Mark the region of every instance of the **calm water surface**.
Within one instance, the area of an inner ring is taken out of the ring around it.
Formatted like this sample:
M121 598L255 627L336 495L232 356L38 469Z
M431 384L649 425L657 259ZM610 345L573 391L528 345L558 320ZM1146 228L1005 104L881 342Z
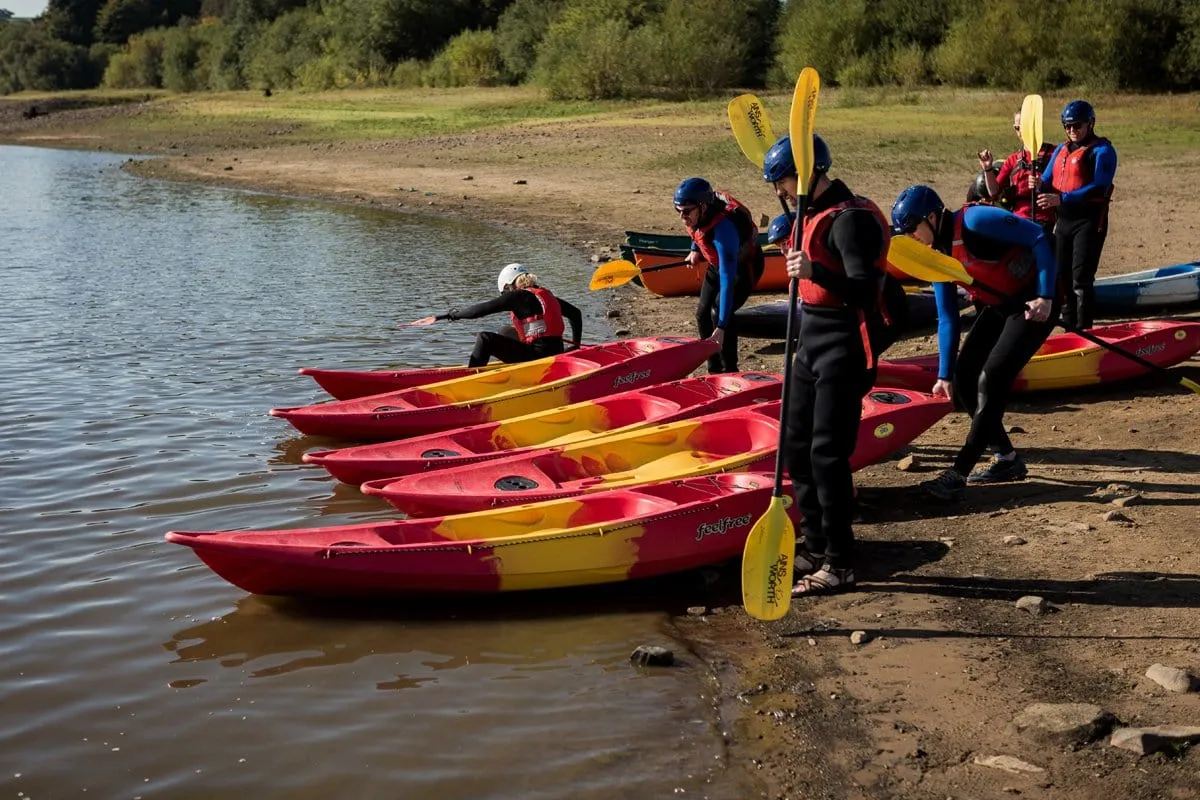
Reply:
M299 461L305 451L330 444L301 437L266 410L324 399L297 366L370 368L462 362L474 336L471 322L397 331L395 324L493 294L498 267L518 259L585 311L585 337L608 339L598 297L584 291L592 266L565 247L518 232L136 179L120 171L120 156L0 146L0 432L0 788L8 797L579 798L746 795L726 766L720 730L704 699L703 669L685 654L684 669L639 673L626 660L636 644L671 643L664 623L677 584L495 599L319 604L252 597L214 577L188 550L163 542L165 530L338 524L392 518L389 507Z

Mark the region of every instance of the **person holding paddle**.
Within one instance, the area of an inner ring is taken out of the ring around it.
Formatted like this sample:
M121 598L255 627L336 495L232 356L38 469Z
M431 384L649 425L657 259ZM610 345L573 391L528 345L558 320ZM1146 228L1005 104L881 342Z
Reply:
M476 319L498 313L510 312L512 328L504 327L501 333L486 331L478 333L468 364L471 368L485 365L494 357L505 363L518 363L564 353L564 318L570 322L575 347L581 341L582 313L578 308L539 285L536 277L521 263L513 263L504 267L498 277L497 284L500 295L494 299L461 308L453 308L440 318L450 320Z
M709 264L700 291L696 314L697 327L701 338L713 338L722 348L707 361L710 374L738 371L737 333L734 327L734 312L744 304L764 270L764 255L758 241L758 229L749 210L732 196L715 190L706 179L696 177L683 180L674 191L674 206L693 242L686 262L693 265L703 260Z
M841 181L828 178L832 155L824 139L814 133L811 171L799 177L789 136L782 137L765 155L762 176L788 204L799 205L801 195L810 200L807 208L800 208L798 246L787 252L788 275L798 282L798 295L802 303L798 346L792 366L791 400L785 425L784 452L802 519L803 543L797 545L793 568L800 579L792 589L792 597L827 594L855 588L855 541L852 526L854 491L850 459L856 445L863 399L875 380L875 360L886 325L881 304L890 231L886 218L874 202L856 195Z
M1038 172L1041 166L1046 164L1054 149L1052 145L1043 142L1036 157L1032 157L1029 149L1023 146L1005 158L997 173L994 168L994 159L990 150L985 149L977 153L987 194L980 193L982 199L999 202L1001 206L1026 219L1031 219L1041 224L1048 235L1052 234L1057 215L1053 209L1035 208L1033 201L1034 193L1029 190L1029 179ZM1019 139L1024 142L1021 123L1021 112L1016 112L1013 117L1013 129Z
M1117 161L1116 151L1108 139L1094 134L1095 111L1087 101L1077 100L1067 104L1060 115L1067 140L1054 150L1042 174L1031 176L1030 187L1038 190L1037 208L1057 211L1059 221L1055 229L1056 256L1063 271L1061 282L1065 298L1062 315L1065 326L1087 329L1093 326L1095 304L1094 281L1107 233L1107 219Z
M1057 264L1042 226L995 207L972 204L950 213L932 187L917 184L900 193L892 209L893 233L911 238L960 262L967 275L989 289L970 283L963 286L975 302L978 315L965 341L959 350L960 321L956 284L945 280L934 284L938 313L939 367L932 394L954 399L972 417L969 432L952 465L934 479L919 484L928 494L943 500L962 500L967 483L993 483L1025 479L1028 471L1005 432L1003 416L1016 376L1049 336L1058 316ZM973 471L987 447L995 448L995 457L986 467Z

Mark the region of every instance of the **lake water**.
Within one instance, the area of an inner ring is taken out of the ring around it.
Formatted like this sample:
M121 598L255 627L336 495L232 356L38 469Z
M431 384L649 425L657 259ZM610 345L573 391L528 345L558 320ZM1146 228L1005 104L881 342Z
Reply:
M585 310L585 339L609 339L600 297L584 288L593 266L564 246L517 231L138 179L120 170L123 156L0 146L0 375L0 788L6 797L581 798L747 795L740 772L729 767L703 664L685 652L678 669L639 672L627 660L639 643L673 644L667 615L696 593L697 576L645 585L518 597L336 604L253 597L217 579L186 549L163 542L164 531L330 525L393 518L390 508L299 459L317 446L266 411L324 399L299 366L370 368L463 362L477 328L501 319L398 330L395 324L493 295L499 267L523 260L551 287Z

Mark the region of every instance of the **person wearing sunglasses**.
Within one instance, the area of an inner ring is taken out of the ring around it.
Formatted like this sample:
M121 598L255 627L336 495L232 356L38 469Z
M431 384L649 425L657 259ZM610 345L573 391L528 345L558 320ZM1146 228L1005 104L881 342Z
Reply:
M975 184L976 192L982 200L993 202L1023 218L1031 219L1041 224L1048 235L1052 233L1057 214L1050 208L1043 209L1035 207L1028 180L1046 164L1054 149L1052 144L1044 142L1035 158L1023 146L1005 159L996 172L994 159L990 150L985 149L977 153L981 172ZM1013 116L1013 130L1018 140L1022 140L1020 112ZM986 186L986 193L982 192L980 182Z
M708 265L700 291L696 313L697 327L701 338L711 338L720 345L720 350L707 360L709 373L737 372L738 368L738 338L734 322L734 312L745 303L764 270L764 255L758 240L758 229L749 210L729 194L717 191L704 178L694 177L683 180L674 191L673 204L693 242L686 261L693 266L704 260Z
M959 350L960 320L956 285L950 281L933 284L938 311L939 375L930 392L953 400L972 417L968 434L951 467L919 486L928 494L942 500L962 500L967 484L984 484L1023 480L1028 471L1007 435L1002 418L1016 377L1045 341L1054 326L1059 308L1056 284L1058 268L1049 240L1041 226L997 207L969 204L956 211L948 211L934 189L920 184L903 190L892 208L893 232L916 240L959 261L970 276L1002 295L994 295L973 284L963 287L975 302L976 318ZM996 453L989 464L975 471L975 466L989 447Z
M1037 208L1057 211L1058 221L1054 230L1056 257L1061 268L1060 283L1063 296L1062 320L1065 328L1092 328L1095 304L1094 281L1108 229L1108 214L1117 164L1117 153L1110 140L1095 134L1095 111L1087 101L1075 100L1064 106L1061 117L1066 140L1055 148L1042 174L1032 176L1030 185L1038 190Z
M498 297L468 306L449 310L443 317L451 321L474 319L505 312L510 314L512 326L502 326L500 332L484 331L478 333L468 363L470 367L484 366L494 357L504 363L520 363L563 353L578 346L582 332L582 313L577 307L540 286L536 276L522 263L510 263L503 268L497 278ZM570 349L564 346L564 320L569 321L573 338Z

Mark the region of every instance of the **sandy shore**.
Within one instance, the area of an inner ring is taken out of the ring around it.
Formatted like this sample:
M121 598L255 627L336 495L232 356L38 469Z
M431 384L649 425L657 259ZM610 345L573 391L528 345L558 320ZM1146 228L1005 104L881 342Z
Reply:
M1187 747L1143 757L1077 731L1048 735L1020 725L1022 711L1035 702L1093 704L1132 726L1200 725L1200 693L1172 693L1144 676L1156 662L1200 674L1200 436L1200 398L1157 378L1126 385L1020 398L1006 419L1032 473L1024 483L972 490L962 506L933 505L916 494L914 484L947 465L967 426L961 413L940 422L909 449L917 464L905 472L893 461L859 472L863 563L860 592L804 602L779 624L750 621L738 605L735 574L713 586L707 615L680 617L677 627L709 664L720 688L712 699L731 731L730 763L759 777L763 797L986 798L1200 797L1200 768ZM673 165L701 143L729 136L719 119L705 126L656 124L635 114L624 120L555 122L428 139L269 146L255 140L194 141L184 132L96 137L92 111L75 111L27 121L0 114L0 142L146 153L128 167L141 175L332 199L409 213L463 215L553 236L601 259L615 257L625 229L678 232L669 193L685 171ZM1190 153L1123 163L1102 273L1115 273L1200 258L1200 205L1192 188L1200 174L1200 155ZM655 298L632 284L613 293L613 310L633 333L691 334L693 301ZM833 171L886 207L902 186L919 180L967 188L970 160L959 158L929 175L838 170ZM774 212L772 196L744 160L708 173L763 214ZM749 339L742 344L744 368L782 369L780 344ZM933 350L931 336L905 339L889 355ZM1041 595L1052 607L1034 615L1015 606L1025 595ZM1028 766L991 767L993 756L1014 756ZM1200 362L1194 360L1176 372L1200 380ZM851 643L853 631L865 631L865 643ZM1005 536L1020 536L1024 544L1004 545Z

